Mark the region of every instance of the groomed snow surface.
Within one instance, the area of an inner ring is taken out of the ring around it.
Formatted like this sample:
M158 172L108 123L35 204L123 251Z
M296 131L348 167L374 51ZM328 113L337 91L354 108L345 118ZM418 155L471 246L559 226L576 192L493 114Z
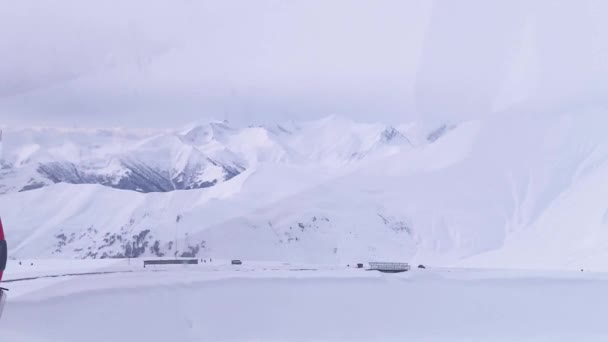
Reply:
M0 322L0 341L20 342L75 341L81 342L140 341L347 341L365 340L386 341L605 341L608 334L605 318L608 313L608 274L577 272L502 271L464 269L428 269L399 274L385 274L340 266L289 265L284 263L245 263L241 266L231 266L227 260L215 260L201 265L142 268L142 261L83 261L49 262L34 260L11 264L7 280L19 279L25 276L74 273L84 270L115 273L47 278L6 283L12 289L4 316Z

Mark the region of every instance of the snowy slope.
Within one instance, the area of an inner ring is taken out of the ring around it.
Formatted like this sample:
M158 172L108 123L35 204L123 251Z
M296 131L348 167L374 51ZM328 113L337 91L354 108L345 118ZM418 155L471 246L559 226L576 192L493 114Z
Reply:
M395 259L426 263L492 267L581 268L608 269L604 249L608 244L608 235L604 234L608 209L608 138L602 130L606 123L605 112L589 111L555 116L499 116L422 131L425 123L399 126L394 132L385 125L360 124L334 117L312 122L284 124L271 127L229 128L224 123L210 129L199 127L137 139L131 146L143 157L148 150L168 158L149 158L150 164L167 162L170 156L188 156L171 165L184 165L183 160L193 160L193 150L212 160L235 161L244 168L240 173L213 186L194 190L147 193L120 190L97 184L58 184L30 191L5 193L0 199L5 225L12 227L10 253L13 258L33 257L190 256L317 262L348 263L373 259ZM176 141L187 141L180 153L170 151Z
M315 271L298 271L295 265L247 263L241 267L231 267L227 262L214 259L213 263L153 271L132 260L130 269L124 261L118 267L101 262L81 261L90 270L100 267L102 272L129 271L133 272L42 279L10 283L11 289L0 327L0 340L26 342L73 341L101 342L114 341L361 341L580 341L605 341L608 331L604 318L608 312L608 300L605 295L608 282L606 274L587 272L468 271L455 269L430 269L389 276L345 267L317 267Z

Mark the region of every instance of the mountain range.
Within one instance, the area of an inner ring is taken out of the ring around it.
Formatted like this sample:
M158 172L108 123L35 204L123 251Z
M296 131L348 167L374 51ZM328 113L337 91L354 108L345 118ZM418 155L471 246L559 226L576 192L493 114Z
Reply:
M312 121L238 127L225 122L196 123L174 130L4 128L0 181L0 206L9 242L10 258L35 258L52 257L85 258L166 256L185 256L334 263L351 263L373 260L401 260L439 265L464 265L473 267L608 268L608 170L608 136L604 133L605 112L590 110L556 115L496 115L477 120L432 125L422 122L395 125L362 123L334 116Z
M376 124L358 124L339 117L329 117L319 121L296 124L234 128L224 122L197 123L180 130L133 132L121 130L87 130L35 129L5 130L5 143L0 176L0 193L32 190L58 183L81 184L98 184L114 188L148 193L208 188L227 181L248 169L262 163L342 165L374 155L386 154L397 148L407 147L411 144L401 132L392 126Z

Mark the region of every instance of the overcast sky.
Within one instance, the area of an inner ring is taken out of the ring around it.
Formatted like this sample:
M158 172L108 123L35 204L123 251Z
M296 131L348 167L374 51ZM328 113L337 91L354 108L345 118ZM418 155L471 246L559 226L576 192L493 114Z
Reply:
M369 121L403 122L421 118L460 119L507 111L550 111L582 104L603 104L608 81L608 4L600 0L508 0L500 1L474 0L299 0L289 1L273 0L75 1L0 0L0 125L107 126L161 127L214 118L246 123L313 118L333 114Z

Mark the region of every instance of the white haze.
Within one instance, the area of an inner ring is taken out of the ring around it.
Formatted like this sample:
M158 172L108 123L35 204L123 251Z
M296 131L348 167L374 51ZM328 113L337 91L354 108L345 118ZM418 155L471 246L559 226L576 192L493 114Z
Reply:
M463 120L493 113L550 113L564 111L579 106L604 106L602 95L607 89L608 26L602 19L608 15L608 5L598 0L496 1L468 0L344 1L109 1L87 2L65 0L49 2L0 0L0 125L111 126L162 127L199 119L215 118L247 123L294 119L298 120L336 114L356 119L401 122L419 118Z

